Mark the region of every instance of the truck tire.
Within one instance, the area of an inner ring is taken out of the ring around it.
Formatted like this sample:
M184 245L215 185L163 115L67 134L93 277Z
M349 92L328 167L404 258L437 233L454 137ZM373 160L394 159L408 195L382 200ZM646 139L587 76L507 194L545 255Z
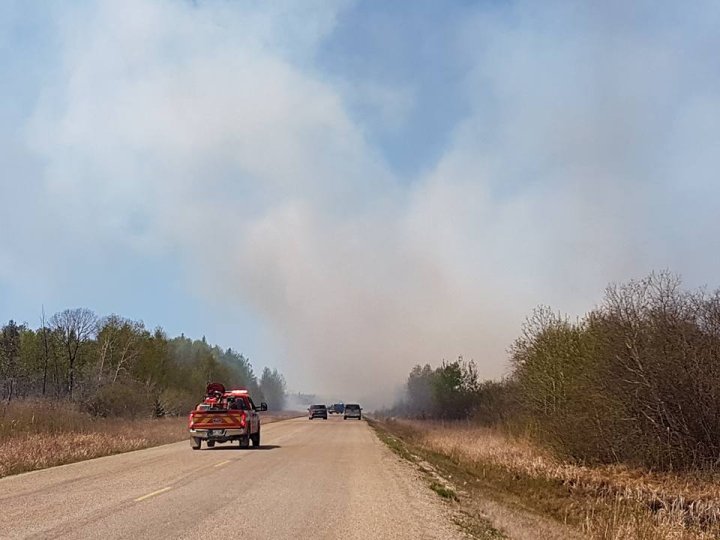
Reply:
M252 440L252 446L256 448L260 446L260 430L255 434L250 436L251 442Z
M191 446L193 450L197 450L201 449L202 439L197 437L191 437Z
M250 444L250 440L249 436L244 436L239 439L239 448L248 448Z
M213 448L215 445L215 441L210 441L210 440L206 442L208 448Z

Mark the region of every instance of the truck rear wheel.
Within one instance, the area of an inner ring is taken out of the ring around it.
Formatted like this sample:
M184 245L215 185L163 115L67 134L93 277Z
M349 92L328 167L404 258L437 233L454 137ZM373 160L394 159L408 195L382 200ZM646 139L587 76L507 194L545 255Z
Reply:
M252 442L253 447L257 447L256 448L260 446L260 431L258 430L259 431L255 434L250 436L250 438Z
M197 450L201 449L202 439L197 437L191 437L191 446L193 450Z
M242 448L248 448L250 444L250 440L249 436L245 436L239 439L239 447Z

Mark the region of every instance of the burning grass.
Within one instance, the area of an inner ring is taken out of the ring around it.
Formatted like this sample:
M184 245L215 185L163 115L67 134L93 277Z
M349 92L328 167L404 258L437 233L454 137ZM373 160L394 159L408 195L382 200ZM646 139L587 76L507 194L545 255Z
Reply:
M187 439L187 419L182 417L146 419L98 418L83 412L71 403L32 400L14 402L0 406L0 477L69 463L181 441ZM293 413L271 413L263 416L263 423L290 418L298 415Z
M630 468L622 465L591 467L568 463L537 447L527 440L508 437L498 431L465 423L447 423L423 421L396 420L384 422L385 427L405 440L427 460L457 475L459 468L469 476L463 480L466 491L474 488L506 501L514 500L575 527L591 538L616 539L707 539L720 537L720 473L713 471L662 473Z

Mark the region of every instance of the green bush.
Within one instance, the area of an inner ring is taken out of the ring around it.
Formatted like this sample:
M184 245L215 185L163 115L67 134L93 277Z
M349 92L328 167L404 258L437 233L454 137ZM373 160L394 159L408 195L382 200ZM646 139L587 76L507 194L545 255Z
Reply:
M101 387L87 404L88 411L95 416L132 418L147 417L151 416L153 409L153 399L143 386L133 381L129 381L122 384L117 384Z

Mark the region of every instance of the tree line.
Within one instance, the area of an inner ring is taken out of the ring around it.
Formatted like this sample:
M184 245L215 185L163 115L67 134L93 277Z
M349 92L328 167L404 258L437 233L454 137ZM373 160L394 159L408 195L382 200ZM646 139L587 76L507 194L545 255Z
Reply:
M114 315L100 317L84 307L56 313L36 329L11 320L0 329L0 398L5 401L27 398L41 398L73 401L95 415L135 417L149 415L159 416L185 414L202 398L207 381L220 381L230 387L246 386L255 400L267 401L270 409L281 410L285 403L285 380L277 370L264 369L258 379L249 360L237 351L208 344L205 339L193 340L182 335L171 339L161 328L150 331L140 322Z
M610 284L600 305L581 318L573 321L546 307L537 308L527 320L522 333L510 349L511 372L503 381L479 381L474 362L459 359L434 369L429 366L415 366L408 376L406 398L393 409L395 414L450 419L471 418L479 423L525 433L568 458L591 463L628 463L666 470L717 465L720 458L720 291L684 291L680 279L667 271L623 284Z

